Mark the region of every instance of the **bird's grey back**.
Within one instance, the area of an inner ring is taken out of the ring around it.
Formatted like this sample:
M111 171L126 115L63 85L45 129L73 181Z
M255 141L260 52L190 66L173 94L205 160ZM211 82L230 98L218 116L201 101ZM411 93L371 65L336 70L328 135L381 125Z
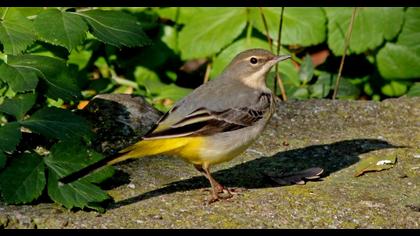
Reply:
M223 74L221 76L210 81L200 86L191 93L175 104L165 122L172 123L177 121L187 115L200 108L205 108L212 111L223 111L230 108L238 108L247 107L251 108L259 104L257 103L262 91L250 88L238 80L230 78L226 78Z

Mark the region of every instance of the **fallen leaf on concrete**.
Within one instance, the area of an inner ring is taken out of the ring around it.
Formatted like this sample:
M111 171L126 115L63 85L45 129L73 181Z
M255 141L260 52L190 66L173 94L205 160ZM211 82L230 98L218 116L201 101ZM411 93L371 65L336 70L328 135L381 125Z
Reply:
M390 155L385 157L379 156L372 156L365 158L360 162L356 168L356 172L355 175L357 177L362 175L367 172L373 172L380 171L392 168L396 162L397 158L395 154L394 155Z
M269 172L263 173L267 176L273 181L281 185L288 185L297 184L302 185L306 183L307 181L312 180L317 180L321 178L320 174L322 174L324 170L322 168L318 167L312 167L314 168L310 168L300 171L296 172L280 173L273 172Z

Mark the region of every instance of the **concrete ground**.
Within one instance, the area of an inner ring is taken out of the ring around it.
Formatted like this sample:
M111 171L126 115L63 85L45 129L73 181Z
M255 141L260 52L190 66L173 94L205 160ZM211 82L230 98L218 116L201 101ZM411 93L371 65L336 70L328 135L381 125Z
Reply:
M214 177L227 187L236 187L238 192L233 198L207 205L209 184L206 179L190 165L179 159L163 156L142 159L119 164L117 174L103 186L116 201L108 204L105 213L77 210L70 211L56 204L43 202L32 205L6 205L0 202L0 228L420 228L420 98L387 99L383 102L365 101L340 101L324 100L290 101L279 104L277 111L264 133L247 151L230 162L222 164L213 168ZM302 170L310 167L320 167L325 170L322 181L312 181L302 185L279 186L263 173L276 173ZM371 172L355 178L356 169L362 160L373 156L397 156L397 161L393 168L379 172Z

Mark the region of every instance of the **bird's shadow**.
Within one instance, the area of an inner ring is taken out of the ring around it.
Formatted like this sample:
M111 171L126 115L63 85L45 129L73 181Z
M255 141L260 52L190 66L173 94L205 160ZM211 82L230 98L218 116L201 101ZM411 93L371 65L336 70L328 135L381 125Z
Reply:
M266 156L259 158L225 169L213 173L214 178L227 187L240 187L248 189L264 188L278 186L273 181L269 181L264 173L268 172L285 171L300 171L312 167L320 167L324 169L323 176L327 176L337 171L354 164L360 160L359 155L376 150L391 148L397 148L400 146L395 146L383 140L373 139L354 139L352 140L346 140L324 145L314 145L302 148L279 152L271 156ZM116 202L108 206L108 209L116 208L138 202L146 199L176 192L209 187L208 181L202 176L196 176L184 180L172 182L161 188L147 192L141 194L127 199Z

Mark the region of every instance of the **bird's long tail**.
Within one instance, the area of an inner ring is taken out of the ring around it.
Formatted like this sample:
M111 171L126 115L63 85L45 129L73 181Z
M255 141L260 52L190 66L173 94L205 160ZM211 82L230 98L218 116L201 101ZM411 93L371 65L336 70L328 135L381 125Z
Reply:
M65 184L70 183L79 179L103 167L115 164L131 158L138 158L160 154L173 152L175 150L188 144L191 140L184 138L176 138L174 139L167 139L145 140L140 141L124 149L113 155L107 157L101 160L83 168L64 177L59 180L61 183Z

